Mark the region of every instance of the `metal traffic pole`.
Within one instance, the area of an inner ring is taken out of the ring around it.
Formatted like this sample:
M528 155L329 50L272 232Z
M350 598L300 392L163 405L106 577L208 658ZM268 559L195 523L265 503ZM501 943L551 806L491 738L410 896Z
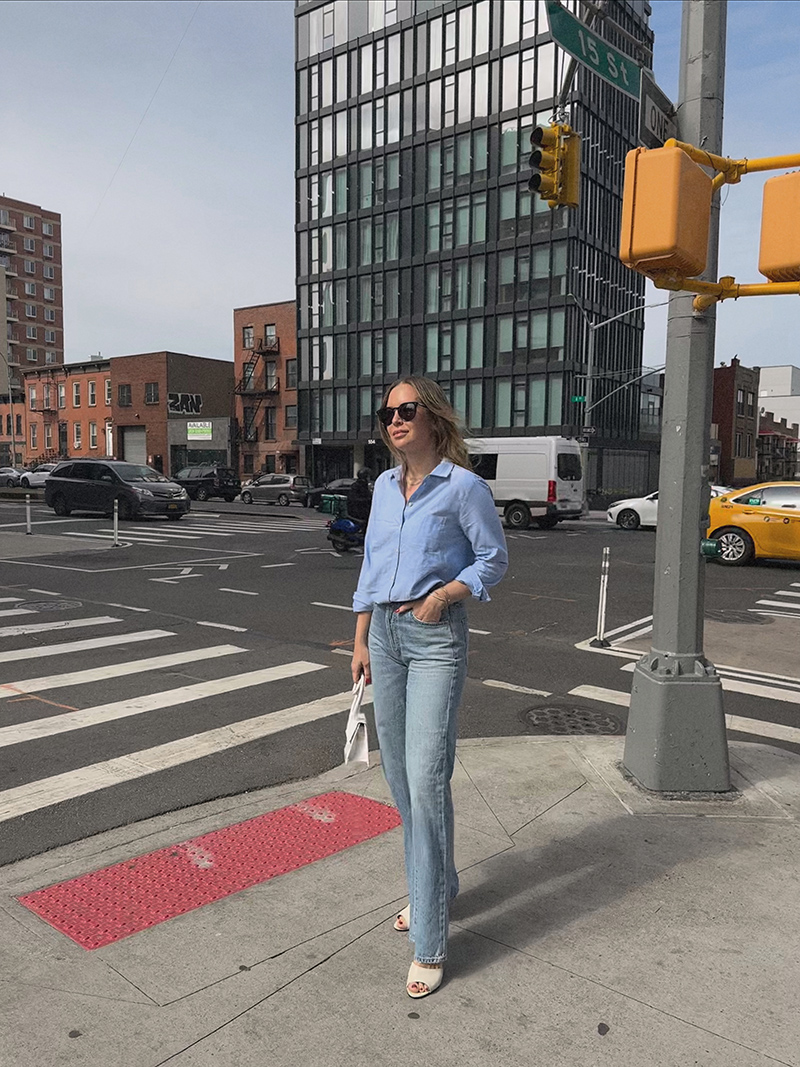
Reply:
M26 535L32 535L31 507L31 496L27 492L25 497L26 503Z
M118 529L119 517L119 501L115 497L113 507L113 547L119 547Z
M713 306L703 313L693 313L693 293L672 293L669 303L656 548L652 648L634 668L623 766L649 790L723 792L731 788L721 681L703 650L704 585L705 565L699 546L707 524L711 408L716 320ZM727 0L683 0L679 99L677 113L679 139L721 154L726 38ZM707 268L702 279L716 281L719 237L719 192L712 202Z

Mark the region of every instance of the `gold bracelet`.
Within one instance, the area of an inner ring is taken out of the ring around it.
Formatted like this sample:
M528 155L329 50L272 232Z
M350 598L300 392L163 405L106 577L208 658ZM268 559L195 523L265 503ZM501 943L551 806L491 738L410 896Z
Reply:
M445 587L443 586L438 588L435 592L438 593L442 593L444 596L444 601L448 609L451 605L450 597ZM439 597L440 601L443 598Z
M440 596L437 595L437 590L429 594L438 599L448 607L450 606L449 601L446 597L446 593L444 599Z

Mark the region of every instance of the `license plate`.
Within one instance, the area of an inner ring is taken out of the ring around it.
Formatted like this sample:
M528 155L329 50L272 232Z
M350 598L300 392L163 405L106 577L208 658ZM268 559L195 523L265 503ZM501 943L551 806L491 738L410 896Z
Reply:
M177 506L178 507L176 503L169 503L167 506L168 510L177 510Z

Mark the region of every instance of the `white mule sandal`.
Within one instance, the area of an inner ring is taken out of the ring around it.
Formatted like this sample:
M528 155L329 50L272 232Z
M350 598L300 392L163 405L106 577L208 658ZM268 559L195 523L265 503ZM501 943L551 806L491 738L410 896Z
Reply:
M421 966L414 960L410 966L406 986L406 991L410 998L418 999L433 993L441 984L443 977L443 964L435 968ZM422 992L413 992L408 988L413 984L422 985L426 987Z
M407 932L410 928L410 903L397 914L393 926L396 931Z

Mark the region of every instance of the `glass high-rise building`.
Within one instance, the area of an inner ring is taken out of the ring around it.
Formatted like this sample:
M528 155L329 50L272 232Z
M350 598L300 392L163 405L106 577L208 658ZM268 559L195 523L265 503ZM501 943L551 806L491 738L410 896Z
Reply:
M551 119L568 57L552 42L542 0L377 0L311 0L296 3L296 139L298 350L298 439L316 476L344 476L365 461L377 470L385 465L374 415L385 385L401 374L424 373L439 380L471 430L482 435L580 434L585 386L587 333L580 305L593 323L610 318L643 303L644 281L617 259L624 158L638 136L638 103L579 66L567 104L568 122L583 135L581 207L553 210L527 190L531 128ZM596 332L594 395L596 400L641 374L643 315L640 311ZM629 447L640 438L640 388L635 384L617 391L595 411L598 450ZM647 0L619 0L606 5L608 13L633 38L652 48ZM607 21L601 31L618 50L631 54L636 48Z

